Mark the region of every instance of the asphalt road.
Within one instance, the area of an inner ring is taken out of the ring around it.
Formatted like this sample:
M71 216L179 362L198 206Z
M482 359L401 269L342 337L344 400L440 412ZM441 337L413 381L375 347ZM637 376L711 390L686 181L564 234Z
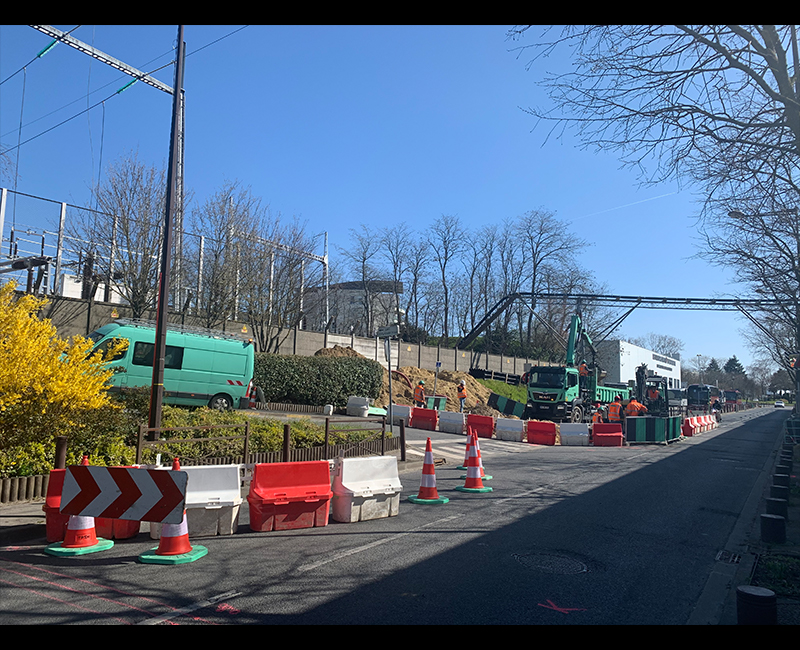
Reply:
M481 439L481 451L491 493L470 495L453 489L463 483L464 436L408 429L409 457L420 456L430 435L435 457L448 459L436 467L437 489L451 501L442 505L414 505L406 499L418 493L421 466L401 474L403 489L398 517L283 532L257 533L249 531L246 501L241 509L239 534L192 540L209 548L208 555L193 563L170 567L138 563L138 555L156 544L145 536L119 541L109 551L73 558L53 558L36 545L0 549L0 621L7 624L107 623L112 624L550 624L681 625L698 620L698 603L716 603L708 587L719 567L719 552L731 543L734 530L769 463L787 412L763 409L726 415L721 428L667 445L636 445L622 448L548 447Z

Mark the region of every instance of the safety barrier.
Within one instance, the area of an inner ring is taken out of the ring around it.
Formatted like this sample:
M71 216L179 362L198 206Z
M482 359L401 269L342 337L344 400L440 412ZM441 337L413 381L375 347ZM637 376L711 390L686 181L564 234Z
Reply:
M438 413L438 425L440 433L441 432L463 434L465 430L465 415L462 413L443 411Z
M634 417L625 418L625 438L628 443L666 443L681 439L681 417L662 418L658 417L642 416Z
M247 500L249 505L250 529L257 532L327 526L332 495L329 463L324 461L298 462L259 464L254 465L253 475Z
M439 411L433 409L429 409L414 407L411 416L414 428L432 431L437 429Z
M331 517L338 522L349 523L393 516L399 514L399 503L402 486L398 477L397 459L392 456L376 456L357 458L339 458L335 461L332 492Z
M497 418L495 424L495 437L499 440L503 440L519 442L523 442L525 432L524 430L525 422L517 419L503 418Z
M368 397L350 396L347 401L346 410L348 416L363 417L368 417L370 404Z
M564 423L559 426L560 444L566 446L589 446L589 424L585 423Z
M551 446L556 444L558 436L558 426L555 422L530 420L526 423L526 436L527 442L532 444L547 445Z
M243 500L241 494L241 465L211 465L207 466L187 466L181 468L188 476L185 505L189 537L200 537L222 535L232 535L237 531L240 507ZM150 523L150 536L154 539L160 539L161 524Z
M474 414L468 414L466 425L468 429L471 428L480 438L492 438L494 430L495 421L493 417Z
M45 513L46 538L49 543L59 542L64 540L69 519L69 515L64 515L60 513L61 497L66 469L52 469L50 473L47 492L44 505L41 507Z
M698 427L695 418L686 418L683 422L681 429L683 436L687 437L691 437L698 433Z
M398 425L402 422L407 427L412 426L412 419L411 415L412 411L412 407L405 405L392 404L392 424Z
M592 425L592 438L593 446L598 447L619 447L623 446L623 438L622 425L618 423L596 423Z

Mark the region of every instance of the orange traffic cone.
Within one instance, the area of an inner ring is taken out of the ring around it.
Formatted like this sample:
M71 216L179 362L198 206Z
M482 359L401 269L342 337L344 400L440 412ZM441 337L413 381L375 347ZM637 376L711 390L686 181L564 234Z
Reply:
M477 433L473 433L472 447L477 450L478 464L480 471L480 476L482 480L489 480L493 478L492 476L485 473L479 446L478 437ZM466 478L466 474L461 476L462 479Z
M44 549L45 553L56 556L68 556L85 554L111 549L114 545L114 541L96 537L95 518L87 516L70 515L63 541L50 544ZM84 454L80 465L89 466L88 454Z
M431 439L428 437L426 447L421 484L417 497L409 496L408 500L416 504L441 504L448 503L449 499L445 497L439 497L436 485L435 468L433 458Z
M472 445L472 440L474 433L474 428L467 426L467 441L464 460L462 466L457 467L457 469L462 469L466 470L467 468L470 454L470 450Z
M477 436L474 436L474 443L471 448L470 455L467 466L467 471L465 485L456 487L456 490L464 492L490 492L494 490L490 487L484 486L481 477L481 471L479 453L478 449Z
M144 563L167 564L179 564L192 562L206 555L208 551L206 547L198 545L193 547L189 540L187 517L184 508L181 524L162 524L158 547L140 555L139 560ZM175 457L172 467L172 471L180 471L179 459Z

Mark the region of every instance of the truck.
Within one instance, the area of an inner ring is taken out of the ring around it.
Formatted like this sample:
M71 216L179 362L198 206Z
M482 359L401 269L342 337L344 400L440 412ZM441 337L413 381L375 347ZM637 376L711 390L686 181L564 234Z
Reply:
M631 387L621 384L602 385L605 374L596 364L596 351L579 315L572 316L567 345L565 366L532 366L523 376L523 383L527 385L527 403L523 418L575 423L588 421L596 403L605 404L612 403L618 394L625 401L631 398ZM578 349L589 350L592 355L592 362L588 365L589 373L582 382L579 369Z
M648 373L646 363L637 367L635 384L633 388L636 399L648 409L646 415L665 418L683 415L685 408L680 397L680 392L669 388L668 378Z

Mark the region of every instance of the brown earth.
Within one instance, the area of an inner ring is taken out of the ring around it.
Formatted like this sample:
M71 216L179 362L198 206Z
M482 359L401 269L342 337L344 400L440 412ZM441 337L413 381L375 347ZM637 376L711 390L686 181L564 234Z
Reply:
M458 384L463 378L467 391L467 398L465 404L465 412L496 417L503 415L486 405L491 392L466 372L440 371L437 378L433 371L407 366L396 369L410 381L411 387L398 372L393 371L392 382L393 404L413 405L413 388L420 380L425 381L425 395L434 395L434 383L436 388L435 394L446 396L446 411L459 411L460 405L457 395ZM314 356L347 356L364 357L351 348L336 345L332 348L324 348L317 351ZM389 373L384 369L382 390L375 402L375 407L388 408L389 400Z

